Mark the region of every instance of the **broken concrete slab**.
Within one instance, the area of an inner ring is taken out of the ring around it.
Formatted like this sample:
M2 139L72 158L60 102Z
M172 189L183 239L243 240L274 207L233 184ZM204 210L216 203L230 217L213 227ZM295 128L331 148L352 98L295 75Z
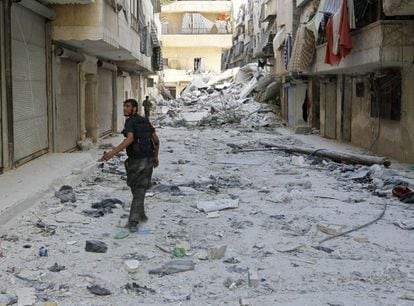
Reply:
M165 275L173 274L187 271L194 270L195 266L195 263L191 260L173 260L163 264L161 267L149 270L149 274L158 274L162 276Z
M208 258L211 260L215 260L222 259L225 255L225 254L227 247L226 245L222 245L220 246L216 246L208 248L207 254L208 252Z
M239 203L239 199L218 199L220 200L210 201L201 201L197 202L197 209L198 209L207 213L215 211L223 210L227 209L238 208Z

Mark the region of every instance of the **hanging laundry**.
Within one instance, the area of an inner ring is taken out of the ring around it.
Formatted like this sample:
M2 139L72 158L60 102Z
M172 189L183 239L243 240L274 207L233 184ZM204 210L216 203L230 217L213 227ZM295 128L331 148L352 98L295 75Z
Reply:
M340 63L341 58L340 54L336 55L333 52L334 39L333 28L333 18L331 15L328 20L326 27L327 46L326 49L325 63L333 65Z
M352 48L352 40L350 32L348 12L347 3L348 0L342 0L340 11L335 13L335 15L329 18L326 30L327 42L327 47L326 51L325 62L332 65L337 64L351 52Z
M348 15L347 0L343 0L342 6L341 9L341 19L339 33L339 50L342 57L344 58L351 52L352 48L352 39L350 31L349 20Z
M325 1L327 0L321 0L319 4L318 8L313 18L306 24L306 28L312 32L313 32L316 41L318 39L319 29L320 25L324 18L324 13Z
M350 29L356 29L356 20L355 15L354 0L347 0L348 10L349 25Z
M293 47L291 58L289 62L288 69L289 71L298 72L304 71L311 64L314 59L315 50L316 50L315 38L312 31L308 30L305 25L300 25L297 31L295 41Z

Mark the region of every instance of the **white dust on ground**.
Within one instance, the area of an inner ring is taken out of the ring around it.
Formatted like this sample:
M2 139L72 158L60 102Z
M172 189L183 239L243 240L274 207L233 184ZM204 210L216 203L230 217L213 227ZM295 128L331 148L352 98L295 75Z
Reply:
M183 188L184 195L158 193L145 199L149 221L141 226L141 231L121 240L114 240L113 235L121 230L118 226L121 215L129 213L121 207L100 218L89 218L79 214L92 204L106 198L118 198L130 204L131 196L122 175L102 173L102 168L78 186L73 186L77 193L77 202L61 204L52 194L48 194L23 217L13 222L6 234L19 236L16 242L0 240L0 250L4 257L0 257L0 291L15 295L22 287L35 287L37 295L37 305L43 305L44 301L53 300L62 305L157 305L161 304L206 305L239 305L239 298L245 298L253 305L407 305L409 301L400 298L414 294L412 231L401 230L392 222L413 217L413 208L394 199L375 197L359 183L340 179L338 173L330 171L323 164L311 165L310 160L299 166L292 164L292 156L279 152L260 152L232 154L228 143L254 146L259 140L297 142L293 136L283 136L276 131L240 131L224 127L216 129L162 128L158 130L161 138L161 166L154 171L153 181L168 185L205 182L214 178L218 184L195 186L197 190ZM160 266L174 257L157 248L156 244L171 248L179 241L187 241L191 247L188 257L196 263L195 270L161 277L148 274L149 270ZM317 230L318 223L341 232L374 219L380 214L386 202L389 206L383 219L367 228L323 244L335 251L331 254L312 248L329 235ZM240 198L239 209L219 211L219 218L208 218L196 208L197 201L227 198L231 196ZM196 254L207 247L227 245L226 256L220 260L199 260ZM85 241L89 239L97 239L108 243L108 252L103 254L85 252ZM141 261L137 273L127 273L122 256L134 252ZM137 294L123 290L122 286L132 282L154 289L156 293ZM57 226L56 233L51 236L44 235L35 225L38 219ZM95 283L110 290L113 295L102 297L93 295L86 288ZM256 270L260 279L259 288L249 288L247 269ZM64 271L54 273L47 270L56 262L67 267ZM42 245L49 249L49 257L38 257L38 250ZM298 182L310 188L295 187L289 192L285 185ZM235 257L240 262L235 264L224 263L223 259ZM280 253L302 244L306 246L295 252ZM229 278L236 284L231 290L223 284ZM111 139L116 144L121 138ZM26 243L32 248L22 248Z

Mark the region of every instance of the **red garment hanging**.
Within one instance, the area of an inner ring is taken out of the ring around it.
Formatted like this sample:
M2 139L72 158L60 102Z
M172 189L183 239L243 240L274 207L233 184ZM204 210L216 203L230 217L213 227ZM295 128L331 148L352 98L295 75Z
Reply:
M333 52L333 16L330 16L326 25L327 49L326 47L326 50L325 63L332 65L338 64L340 62L341 58L341 52L339 52L336 56Z
M343 1L342 5L341 18L339 32L339 50L342 57L344 58L351 52L352 48L352 40L350 30L348 15L347 0L341 0Z
M325 59L325 63L333 65L337 64L351 52L352 48L352 41L349 24L348 15L347 0L342 0L340 21L339 32L339 52L336 56L333 52L333 18L334 17L330 16L326 26L327 46Z

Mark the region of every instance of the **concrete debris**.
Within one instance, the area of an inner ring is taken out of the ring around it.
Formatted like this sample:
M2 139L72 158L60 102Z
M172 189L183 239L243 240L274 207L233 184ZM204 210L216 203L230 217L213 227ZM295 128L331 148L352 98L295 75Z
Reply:
M232 278L228 277L223 283L223 285L227 288L231 290L233 289L242 287L245 283L246 282L242 279L239 279L234 281Z
M215 260L222 259L225 255L225 254L227 247L226 245L224 245L220 246L210 247L207 252L208 252L208 258L211 260Z
M126 269L128 272L129 273L133 273L137 272L140 265L140 263L139 261L134 259L129 259L131 260L125 260L124 262Z
M6 294L0 294L0 305L12 305L16 303L17 303L18 299L16 295Z
M65 266L62 266L57 263L56 263L47 269L52 272L59 272L65 270Z
M187 271L194 270L195 266L195 263L191 260L184 260L178 259L180 260L173 260L166 263L161 266L161 267L149 270L149 274L158 274L162 276L165 275L173 274Z
M400 220L395 222L394 223L394 224L402 229L407 230L414 230L414 222L410 221L404 221Z
M239 305L242 306L252 306L252 304L246 299L242 298L240 299L239 300Z
M36 297L36 293L35 288L30 288L26 287L24 288L20 288L17 292L17 294L18 306L29 306L35 304L37 299Z
M92 140L88 138L84 139L86 140L81 140L77 142L77 144L78 148L82 151L86 151L90 150L94 148L94 144Z
M181 290L167 290L169 291L165 291L163 294L164 299L169 302L173 302L186 301L191 300L191 291Z
M248 272L248 281L249 287L256 288L259 286L260 279L259 278L257 271L252 269L249 269Z
M218 199L220 200L210 201L198 201L197 204L197 209L198 209L207 213L211 212L216 211L227 209L237 208L239 204L239 199Z
M108 248L105 242L96 240L88 240L86 241L85 250L88 252L102 253L106 253Z
M132 283L127 283L123 288L128 292L134 292L137 294L142 295L148 293L155 293L157 292L153 289L146 286L142 286L134 282Z
M185 127L193 125L208 126L235 125L243 127L254 128L279 125L281 124L274 113L272 107L266 107L261 103L256 102L251 95L257 91L266 93L261 97L266 101L276 100L280 86L280 82L276 82L269 74L263 75L264 72L257 72L257 65L249 64L239 70L229 70L216 77L207 75L195 77L182 92L180 97L174 100L165 101L159 98L156 102L159 109L165 109L157 120L157 124L162 126Z

